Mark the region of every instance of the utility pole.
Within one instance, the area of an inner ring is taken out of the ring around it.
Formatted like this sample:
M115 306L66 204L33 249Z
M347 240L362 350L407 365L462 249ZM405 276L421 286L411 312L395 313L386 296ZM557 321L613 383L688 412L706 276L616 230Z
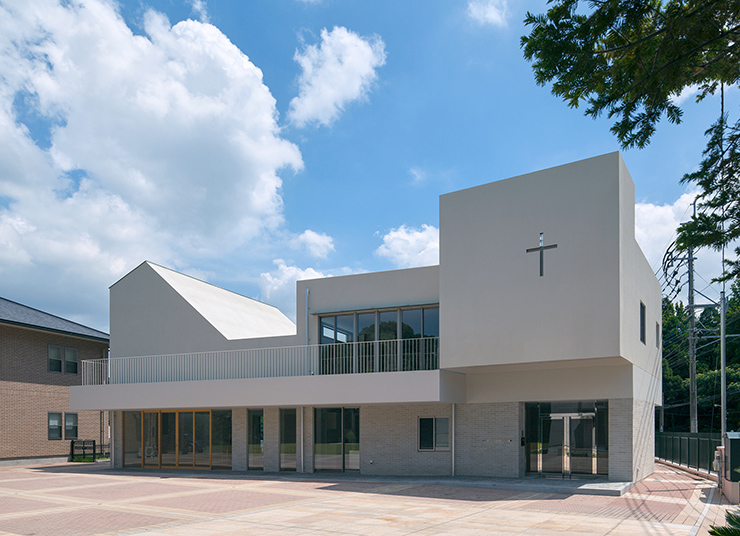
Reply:
M688 247L688 308L689 316L688 320L689 348L689 369L690 391L690 433L698 433L697 396L696 369L696 339L695 318L694 295L694 265L693 248ZM693 204L694 210L694 219L696 215L696 200Z
M727 414L726 387L726 304L725 291L721 290L720 309L721 313L720 326L720 354L721 376L721 424L722 444L725 444L724 439L727 426L726 418Z

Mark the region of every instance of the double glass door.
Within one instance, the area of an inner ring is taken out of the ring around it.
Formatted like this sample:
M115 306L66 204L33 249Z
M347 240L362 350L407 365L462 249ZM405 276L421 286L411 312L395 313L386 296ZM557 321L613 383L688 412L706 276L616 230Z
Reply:
M541 473L558 473L567 478L574 474L597 474L596 431L593 414L553 414L541 417L540 429L542 434L540 442L542 446L541 453Z
M561 475L565 478L575 475L608 475L608 401L583 401L581 402L534 402L525 404L525 441L527 453L527 472L548 475Z

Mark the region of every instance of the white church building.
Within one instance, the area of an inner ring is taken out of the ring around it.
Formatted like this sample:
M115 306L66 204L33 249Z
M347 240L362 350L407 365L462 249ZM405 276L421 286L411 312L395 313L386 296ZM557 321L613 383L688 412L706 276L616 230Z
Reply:
M655 407L661 399L661 288L635 240L634 184L619 153L613 153L440 196L440 264L435 266L298 281L296 325L275 308L146 261L110 288L110 359L82 362L83 385L70 388L72 408L111 410L114 467L230 469L237 471L353 471L368 475L461 475L517 477L533 474L564 476L587 475L614 481L638 481L653 473Z

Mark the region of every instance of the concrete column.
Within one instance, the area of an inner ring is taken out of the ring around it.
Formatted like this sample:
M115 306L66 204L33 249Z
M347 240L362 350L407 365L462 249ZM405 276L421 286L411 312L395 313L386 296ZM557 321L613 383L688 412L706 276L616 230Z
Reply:
M263 420L264 436L264 454L263 463L265 472L277 472L280 468L280 451L279 408L271 407L269 408L264 408Z
M112 411L111 416L112 436L111 440L112 444L111 446L113 459L112 462L114 468L123 468L124 447L123 442L124 437L123 430L123 411Z
M247 471L247 408L232 408L232 470L237 471Z
M302 443L303 463L299 462L297 470L309 473L314 473L314 407L303 407L303 439ZM299 420L301 408L297 408ZM300 428L298 432L300 435Z

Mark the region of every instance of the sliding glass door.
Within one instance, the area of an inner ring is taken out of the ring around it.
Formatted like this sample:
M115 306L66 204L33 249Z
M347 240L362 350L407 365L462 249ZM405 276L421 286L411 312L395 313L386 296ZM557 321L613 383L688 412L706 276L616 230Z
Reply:
M314 466L316 471L351 471L360 469L359 460L360 451L359 438L359 408L315 408L315 429Z

